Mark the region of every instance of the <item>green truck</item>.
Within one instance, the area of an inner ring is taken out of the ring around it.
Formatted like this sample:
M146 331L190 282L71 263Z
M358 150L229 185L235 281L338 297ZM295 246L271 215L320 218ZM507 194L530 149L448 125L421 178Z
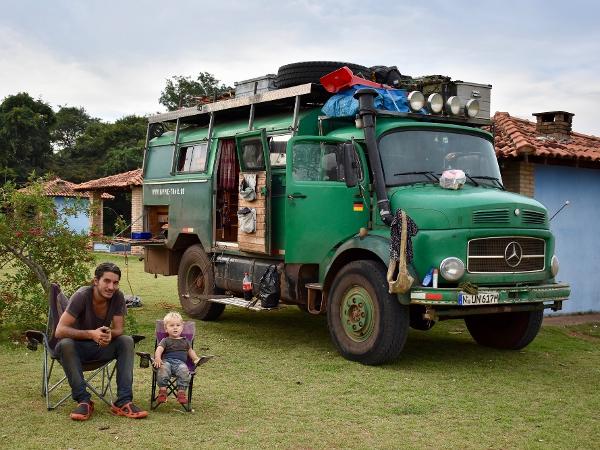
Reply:
M318 83L306 83L275 89L255 90L245 95L150 117L143 169L143 229L153 237L145 242L145 272L178 276L178 294L184 311L201 320L217 320L227 305L252 306L242 298L244 274L250 275L256 296L263 273L274 264L277 268L280 301L311 314L326 314L332 342L344 358L375 366L399 357L410 327L428 331L438 320L463 319L473 339L483 346L517 350L531 343L540 329L544 309L559 310L570 293L569 285L556 282L558 264L546 209L536 200L505 191L489 131L489 110L482 118L477 98L436 93L409 92L404 100L409 110L381 109L376 102L382 91L367 87L354 90L358 107L355 115L326 116L321 108L332 98ZM402 209L419 230L407 240L413 251L407 267L414 280L408 291L390 293L387 272L390 261L391 224ZM452 190L442 184L447 173L465 175Z

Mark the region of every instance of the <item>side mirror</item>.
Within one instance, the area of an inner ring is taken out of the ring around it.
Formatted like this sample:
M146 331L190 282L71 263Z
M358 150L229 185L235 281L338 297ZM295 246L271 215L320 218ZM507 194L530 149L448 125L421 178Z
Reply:
M345 182L347 187L353 187L357 185L358 181L357 169L356 165L354 144L350 143L344 143L343 146L344 162Z

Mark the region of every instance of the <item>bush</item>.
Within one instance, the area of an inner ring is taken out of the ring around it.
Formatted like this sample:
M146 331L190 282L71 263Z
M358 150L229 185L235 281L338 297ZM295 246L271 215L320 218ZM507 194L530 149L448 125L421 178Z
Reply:
M43 179L31 180L26 187L18 190L12 182L0 187L0 270L0 284L2 288L0 299L0 326L13 326L20 330L45 324L47 311L47 297L51 282L59 283L64 292L73 292L80 286L89 280L91 268L94 262L93 255L86 249L90 238L84 234L78 234L68 227L68 219L87 210L87 202L77 201L57 212L53 198L44 195Z

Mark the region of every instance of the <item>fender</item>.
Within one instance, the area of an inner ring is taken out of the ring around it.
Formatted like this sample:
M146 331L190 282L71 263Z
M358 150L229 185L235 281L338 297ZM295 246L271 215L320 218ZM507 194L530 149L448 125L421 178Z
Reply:
M390 240L387 234L387 230L381 230L386 236L381 235L374 232L363 238L356 235L346 241L329 254L322 262L319 266L319 279L326 291L337 271L338 270L331 270L341 258L343 259L346 252L354 250L359 250L370 253L376 259L387 267L389 260L389 248ZM398 294L397 297L399 302L406 305L410 304L410 295L408 294ZM409 270L416 280L414 269L410 265Z

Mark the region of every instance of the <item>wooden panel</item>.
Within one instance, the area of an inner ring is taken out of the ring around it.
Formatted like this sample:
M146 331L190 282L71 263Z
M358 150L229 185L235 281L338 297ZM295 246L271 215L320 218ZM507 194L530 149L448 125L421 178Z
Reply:
M246 233L238 228L238 242L240 250L257 253L267 253L267 244L266 246L267 233L266 196L262 195L262 191L266 186L266 172L255 172L257 173L256 199L250 202L238 195L238 209L246 207L256 210L256 228L254 233ZM243 179L243 173L239 173L239 184Z

